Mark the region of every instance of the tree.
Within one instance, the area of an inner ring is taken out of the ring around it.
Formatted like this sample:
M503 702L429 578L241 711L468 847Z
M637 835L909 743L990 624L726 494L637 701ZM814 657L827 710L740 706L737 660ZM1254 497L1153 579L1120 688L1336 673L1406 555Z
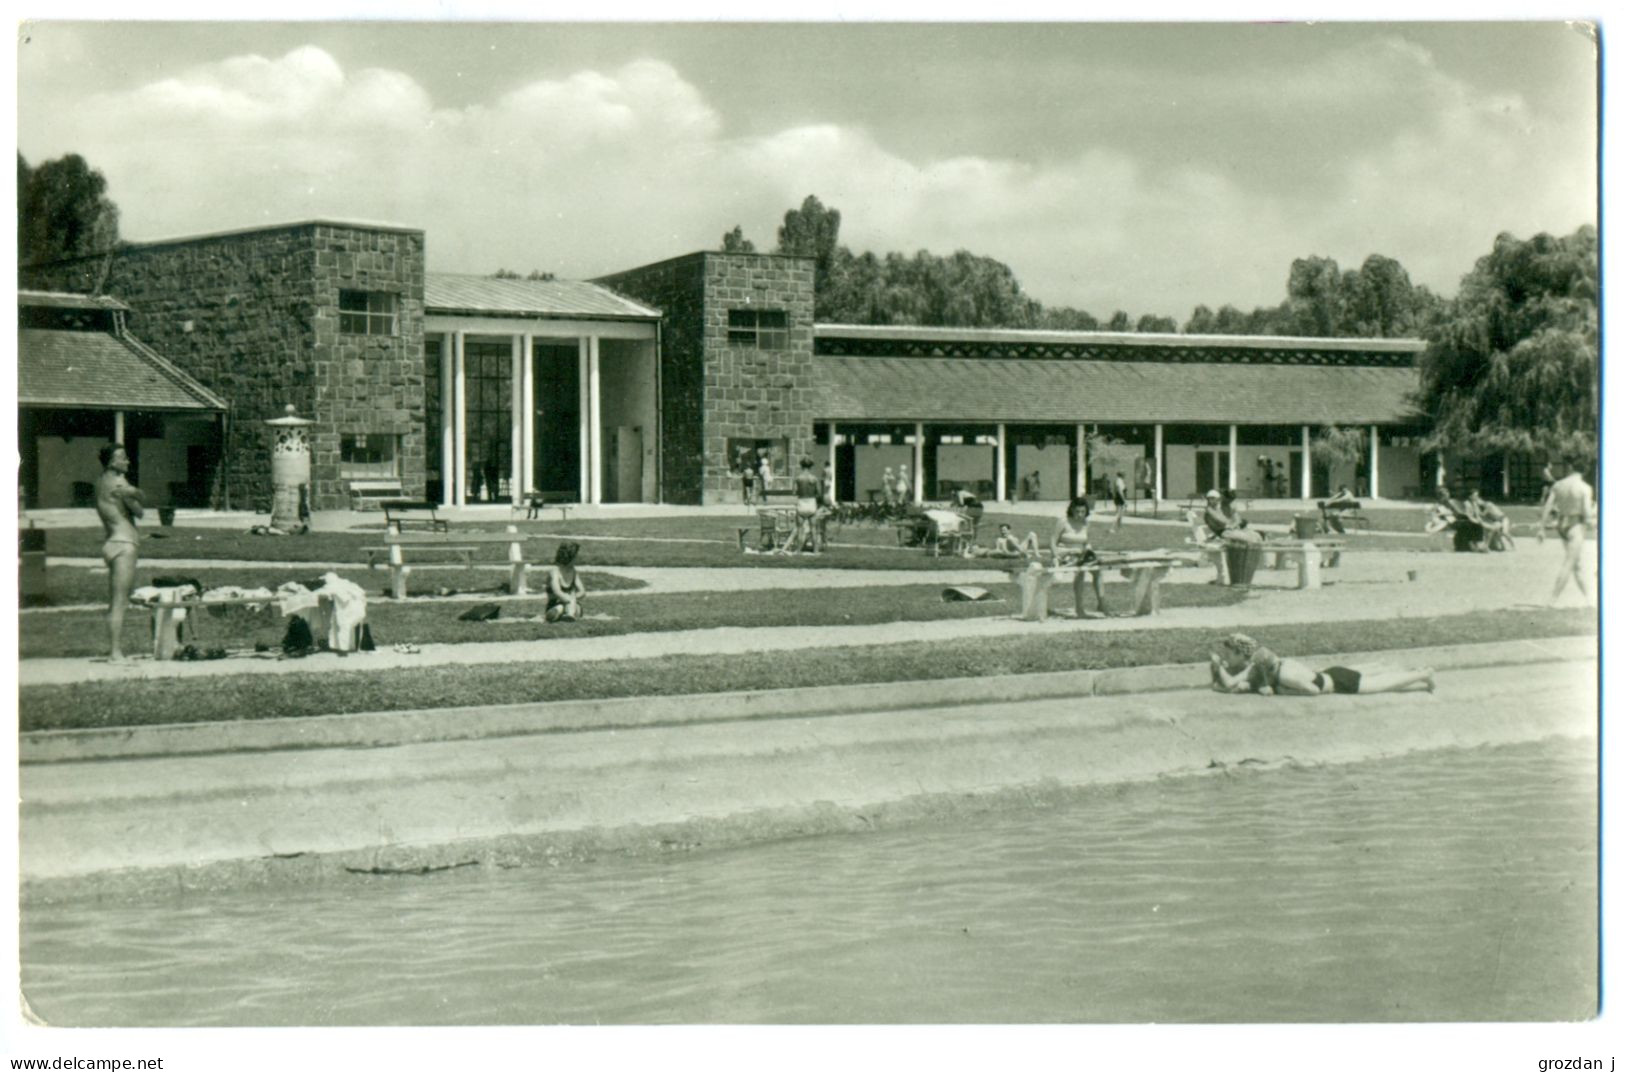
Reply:
M20 263L29 264L104 252L118 246L119 211L106 194L106 179L76 153L30 168L20 153L18 160L18 250Z
M825 207L816 196L808 195L799 210L793 209L786 212L783 225L778 230L778 253L812 257L815 263L815 288L822 289L826 284L836 258L841 217L838 210Z
M1343 320L1342 303L1342 275L1335 260L1316 256L1294 260L1289 271L1287 308L1292 333L1311 337L1330 337L1336 335Z
M724 234L721 248L724 253L756 253L755 244L743 235L741 226L735 225L732 230Z
M492 274L491 278L495 279L510 280L517 280L522 278L519 272L504 268L500 268Z
M1373 253L1365 260L1357 273L1350 273L1344 304L1344 317L1341 326L1345 333L1361 337L1392 337L1406 335L1412 328L1416 304L1413 287L1407 272L1396 260Z
M1106 325L1106 330L1112 332L1129 332L1131 324L1129 314L1123 310L1115 310Z
M1210 334L1215 332L1216 318L1212 310L1206 305L1199 305L1194 308L1192 313L1183 328L1183 332L1187 334Z
M1504 232L1496 238L1492 251L1463 279L1459 294L1428 334L1428 345L1420 360L1420 404L1435 417L1429 446L1478 455L1511 451L1592 457L1597 451L1600 375L1598 288L1598 243L1596 229L1588 225L1561 239L1543 233L1525 241Z
M1177 333L1178 329L1177 322L1171 317L1143 314L1136 323L1134 330L1138 333Z

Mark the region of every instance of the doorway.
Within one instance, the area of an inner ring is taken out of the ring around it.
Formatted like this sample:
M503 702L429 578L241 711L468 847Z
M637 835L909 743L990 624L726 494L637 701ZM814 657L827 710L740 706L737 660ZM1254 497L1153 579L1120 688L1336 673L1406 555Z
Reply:
M1203 495L1208 490L1223 490L1229 487L1229 450L1219 451L1199 449L1195 453L1195 475L1197 487L1191 492L1193 496Z
M536 342L532 354L534 390L534 456L535 490L551 501L582 502L580 483L580 437L581 417L579 344L574 340L558 342Z

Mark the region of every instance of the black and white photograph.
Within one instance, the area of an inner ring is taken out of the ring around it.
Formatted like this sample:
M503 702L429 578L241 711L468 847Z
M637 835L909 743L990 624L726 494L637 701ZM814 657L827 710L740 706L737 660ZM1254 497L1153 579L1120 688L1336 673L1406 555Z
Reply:
M1220 1067L1371 1067L1365 1047L1418 1024L1478 1048L1456 1066L1386 1055L1389 1067L1612 1068L1603 1007L1601 146L1603 24L1593 21L1148 21L955 9L926 21L838 15L623 16L450 8L194 15L17 16L16 1010L0 1033L9 1068L464 1067L515 1028L531 1068L561 1027L585 1065L641 1027L642 1065L707 1039L791 1067L871 1026L890 1066L951 1065L950 1026L976 1025L957 1058L1027 1067L1006 1028L1120 1029L1115 1045L1247 1039ZM1487 1042L1486 1025L1542 1025L1544 1044ZM480 1028L476 1033L254 1030ZM1303 1024L1342 1041L1304 1050Z

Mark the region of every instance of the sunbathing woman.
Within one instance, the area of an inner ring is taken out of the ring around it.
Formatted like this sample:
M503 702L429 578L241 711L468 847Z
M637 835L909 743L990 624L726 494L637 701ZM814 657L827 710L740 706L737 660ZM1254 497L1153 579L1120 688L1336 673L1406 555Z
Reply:
M1004 523L999 526L999 533L991 552L994 557L1023 557L1036 558L1041 554L1037 533L1029 531L1022 539L1017 539L1010 524Z
M1097 557L1089 542L1088 524L1091 513L1091 503L1087 496L1079 496L1070 500L1064 517L1059 521L1051 542L1051 548L1057 567L1069 565L1080 566L1092 563ZM1073 582L1077 618L1084 618L1084 599L1086 571L1079 568ZM1094 569L1086 572L1092 583L1098 607L1102 615L1110 615L1104 600L1101 571Z
M1237 693L1252 691L1263 694L1321 695L1331 693L1373 693L1417 690L1434 691L1434 671L1430 668L1412 671L1362 670L1334 665L1317 672L1301 661L1282 658L1244 634L1230 634L1222 641L1223 655L1216 652L1209 657L1213 686L1217 691Z
M547 605L544 615L547 622L557 622L562 620L577 621L583 616L582 600L585 593L585 588L574 564L580 549L579 543L566 542L560 544L556 552L554 565L549 569L547 579Z

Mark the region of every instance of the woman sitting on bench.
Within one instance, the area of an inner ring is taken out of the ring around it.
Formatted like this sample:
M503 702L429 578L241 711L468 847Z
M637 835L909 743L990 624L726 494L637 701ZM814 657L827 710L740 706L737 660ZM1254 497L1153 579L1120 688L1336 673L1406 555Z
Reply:
M549 568L546 581L547 601L544 617L549 622L580 620L583 615L582 600L585 593L585 588L574 564L580 549L579 543L566 542L558 545L553 566Z
M1089 565L1098 558L1090 544L1088 526L1093 506L1087 496L1078 496L1069 502L1065 515L1059 521L1051 542L1051 549L1056 567ZM1103 616L1110 616L1104 598L1101 571L1096 569L1086 571L1080 567L1073 580L1076 614L1079 619L1084 618L1084 595L1087 576L1091 580L1098 608Z
M1345 511L1361 509L1361 504L1346 485L1341 485L1336 495L1317 504L1321 512L1325 530L1329 532L1343 533L1346 531L1341 516Z

